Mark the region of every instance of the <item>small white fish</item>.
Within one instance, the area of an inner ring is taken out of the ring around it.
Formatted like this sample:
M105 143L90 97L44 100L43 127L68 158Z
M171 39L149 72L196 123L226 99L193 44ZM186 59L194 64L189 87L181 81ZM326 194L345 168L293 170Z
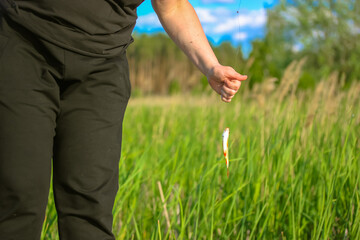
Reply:
M229 128L226 128L223 133L222 136L223 152L225 158L227 169L227 175L229 178L229 152L228 148L229 132Z

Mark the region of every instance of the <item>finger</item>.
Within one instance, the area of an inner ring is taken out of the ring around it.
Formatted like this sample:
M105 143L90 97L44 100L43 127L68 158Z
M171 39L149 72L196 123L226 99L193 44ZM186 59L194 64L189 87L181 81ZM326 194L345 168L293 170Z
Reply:
M228 77L232 80L244 81L245 80L248 78L247 75L242 75L234 70L233 68L229 68L228 75Z
M231 98L226 98L222 96L221 95L221 99L223 102L230 103L231 102Z
M225 86L233 90L238 91L241 85L241 81L235 81L237 80L231 81L233 80L227 80L229 81L225 81Z
M232 98L232 97L221 96L221 100L228 103L231 102Z
M236 91L225 86L223 86L221 90L221 95L227 98L231 98L235 95L237 91Z

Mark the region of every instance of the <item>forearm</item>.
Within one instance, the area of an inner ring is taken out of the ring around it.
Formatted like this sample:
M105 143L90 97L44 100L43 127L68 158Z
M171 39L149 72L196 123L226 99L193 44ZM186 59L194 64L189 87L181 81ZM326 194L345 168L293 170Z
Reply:
M196 13L194 9L188 1L189 0L152 0L152 4L163 26L173 41L177 44L208 79L209 84L217 93L221 95L221 99L226 102L230 102L238 90L241 85L241 81L247 80L247 76L244 76L236 72L233 68L226 66L222 66L218 61L208 42Z
M196 13L194 9L187 0L152 0L153 7L157 14L164 28L170 37L183 51L198 68L203 73L207 75L215 65L220 65L208 42Z

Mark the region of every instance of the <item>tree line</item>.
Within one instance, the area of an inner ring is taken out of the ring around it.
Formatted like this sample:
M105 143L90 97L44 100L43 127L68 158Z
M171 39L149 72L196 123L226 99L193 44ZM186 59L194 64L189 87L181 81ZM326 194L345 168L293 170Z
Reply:
M315 1L309 0L282 0L279 4L267 11L268 18L266 26L266 33L264 38L253 41L252 50L248 57L244 57L240 47L234 47L227 41L218 46L213 46L214 52L222 64L232 66L236 70L249 76L249 86L260 83L269 78L281 79L287 67L291 62L306 59L299 81L299 89L314 88L317 83L335 72L340 76L338 81L343 81L342 87L350 86L351 82L360 80L360 0L319 0ZM147 94L151 93L170 94L189 91L194 93L208 91L206 79L193 65L166 35L162 34L150 35L138 34L134 34L135 42L128 48L128 53L133 90L134 94Z

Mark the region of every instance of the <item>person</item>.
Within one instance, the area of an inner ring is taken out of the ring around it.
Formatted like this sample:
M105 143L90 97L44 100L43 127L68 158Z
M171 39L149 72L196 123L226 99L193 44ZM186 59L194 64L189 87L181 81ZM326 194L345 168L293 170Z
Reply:
M58 216L58 225L60 240L103 240L114 239L112 232L112 210L118 187L118 169L121 147L122 123L124 114L130 95L129 71L126 56L126 49L133 40L131 36L137 17L136 10L143 0L85 0L27 0L0 0L0 204L0 240L10 239L29 240L40 238L46 208L51 176L51 171L55 204ZM223 101L230 102L246 77L236 72L233 68L220 65L210 46L194 9L187 0L152 0L153 7L168 34L207 78L210 85L220 95Z

